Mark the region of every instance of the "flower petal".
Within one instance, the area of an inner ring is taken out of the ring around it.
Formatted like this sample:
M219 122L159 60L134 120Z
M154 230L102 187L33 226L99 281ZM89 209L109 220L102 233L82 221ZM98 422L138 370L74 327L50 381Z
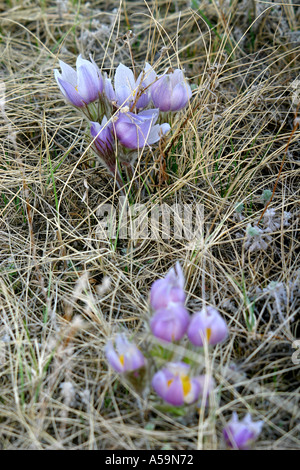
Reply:
M83 107L84 103L81 97L74 87L73 85L57 76L57 81L63 94L74 106L79 107Z

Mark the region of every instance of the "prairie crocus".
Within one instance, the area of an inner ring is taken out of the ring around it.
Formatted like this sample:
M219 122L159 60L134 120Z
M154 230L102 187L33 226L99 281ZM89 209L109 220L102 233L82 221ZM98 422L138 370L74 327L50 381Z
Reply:
M248 414L242 419L244 420L239 421L237 414L234 412L231 419L227 424L223 431L223 435L226 443L228 447L235 449L243 450L247 450L251 448L251 446L258 437L261 432L263 425L263 421L253 422L250 414Z
M152 380L152 385L156 393L168 403L175 406L180 406L193 403L198 400L200 392L200 386L196 378L189 378L189 372L190 366L182 362L176 363L168 363L166 367L156 373Z
M116 167L116 162L114 148L114 141L112 125L109 121L108 123L106 116L104 116L100 125L98 122L91 122L90 130L91 136L93 139L93 147L96 153L99 157L102 162L113 175L117 174L118 183L120 183L119 178L120 180L119 174Z
M173 111L178 111L185 107L192 95L192 92L190 87L186 81L183 73L179 68L170 73L162 76L151 86L151 95L154 106L160 109L160 111L166 112Z
M225 321L217 310L210 306L208 306L203 308L200 312L197 312L192 316L187 332L188 337L192 344L196 346L202 346L206 340L208 344L213 345L220 343L226 339L228 335L228 329L227 325Z
M151 100L149 88L156 78L156 74L150 65L146 63L145 67L137 79L136 81L132 70L122 64L117 67L114 80L117 106L128 106L130 107L134 105L136 109L141 109L147 106Z
M62 73L60 73L56 68L54 71L54 75L60 89L63 94L71 104L77 107L82 107L98 99L103 90L103 80L99 69L93 60L92 62L84 59L79 55L76 62L76 71L70 66L62 61L59 61Z
M162 340L169 342L175 341L179 341L185 334L187 330L190 318L188 313L184 306L180 304L172 304L167 308L163 308L157 311L150 321L151 330L154 336Z
M127 373L135 371L145 366L146 362L144 357L141 351L137 347L137 346L129 341L124 334L118 334L115 341L116 349L114 347L112 341L109 341L106 346L105 349L106 356L110 365L119 373Z
M123 146L129 149L137 149L142 148L147 145L149 146L159 141L162 136L170 130L170 126L167 122L161 125L155 124L158 118L159 110L155 109L142 111L138 115L128 111L120 112L116 121L114 124L115 133L118 139Z
M184 291L184 285L185 281L183 272L179 262L176 262L175 268L171 268L167 275L166 275L164 279L160 279L154 282L152 285L150 293L150 304L153 310L157 310L164 309L168 307L170 303L180 304L183 305L185 301L186 295Z

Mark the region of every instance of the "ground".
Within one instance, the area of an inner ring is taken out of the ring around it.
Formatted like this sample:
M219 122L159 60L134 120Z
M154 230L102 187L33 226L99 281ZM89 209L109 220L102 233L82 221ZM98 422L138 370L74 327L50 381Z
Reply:
M300 88L299 65L299 30L300 8L294 2L270 3L245 0L142 1L4 0L0 3L0 100L1 114L0 215L0 449L164 449L185 450L225 448L222 430L234 410L241 417L248 413L265 423L255 449L299 449L299 283L299 118ZM142 70L146 60L160 74L170 67L183 69L194 93L187 108L170 116L171 132L156 146L137 155L134 175L120 192L109 172L98 163L87 137L86 121L63 97L52 74L60 59L73 66L79 53L88 59L90 53L102 71L112 78L119 63ZM105 343L119 331L126 331L147 355L152 372L163 363L164 353L188 357L200 371L211 370L215 380L215 389L207 408L188 407L181 412L167 407L149 385L141 396L108 365L104 352ZM149 292L153 281L164 276L178 260L185 274L186 305L191 314L206 304L216 307L228 324L229 336L226 342L207 351L185 350L186 343L170 345L162 352L150 331ZM103 204L117 206L126 193L132 203L143 204L149 214L154 204L197 204L203 208L203 236L196 242L171 235L152 238L101 236L99 228Z

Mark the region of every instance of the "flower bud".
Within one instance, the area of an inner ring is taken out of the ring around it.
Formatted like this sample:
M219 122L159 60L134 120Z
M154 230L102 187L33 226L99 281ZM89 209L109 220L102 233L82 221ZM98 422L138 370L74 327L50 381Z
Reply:
M164 279L160 279L154 282L152 285L150 293L150 304L153 310L158 310L163 309L168 307L170 303L174 303L178 304L183 305L185 301L186 295L184 291L184 284L185 282L183 272L179 262L177 262L175 268L171 268L170 270Z
M235 449L244 450L248 450L254 442L258 437L261 432L263 424L263 421L253 422L250 414L248 414L242 419L244 420L239 421L237 414L234 412L231 419L227 424L223 431L223 435L226 443L228 447Z
M137 149L142 148L147 145L149 146L159 141L162 136L170 130L170 126L167 122L161 125L155 124L158 118L159 111L155 109L142 111L138 115L131 112L119 112L117 121L114 123L115 135L123 146L130 149Z
M62 72L61 74L56 68L54 71L54 75L61 91L67 100L73 105L77 107L82 107L98 99L99 95L103 90L103 80L99 69L95 63L84 59L79 55L76 62L76 71L67 64L62 61L59 62Z
M152 380L152 385L156 393L168 403L174 406L180 406L193 403L199 398L200 386L196 378L189 378L189 372L190 366L182 362L176 363L168 363L166 367L156 373Z
M166 112L173 111L178 111L185 107L192 95L191 89L184 77L183 73L180 69L176 69L174 72L161 76L151 87L151 95L154 106L160 109L160 111Z
M119 373L125 373L135 371L145 366L146 361L143 355L136 345L128 341L128 340L124 334L118 334L115 341L116 349L114 347L112 341L109 341L106 346L105 349L106 356L110 365Z
M188 337L192 344L196 346L202 346L206 340L208 344L213 345L220 343L226 339L228 335L228 331L227 324L216 309L210 306L203 308L200 312L196 312L192 317L189 325L187 333Z
M184 306L180 304L172 304L167 308L163 308L157 311L150 321L150 325L153 335L158 338L170 342L175 341L179 341L186 333L190 318L188 313Z

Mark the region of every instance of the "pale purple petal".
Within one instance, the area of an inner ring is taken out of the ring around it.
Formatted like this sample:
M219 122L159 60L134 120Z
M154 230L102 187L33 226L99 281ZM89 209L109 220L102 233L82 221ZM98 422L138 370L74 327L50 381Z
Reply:
M133 371L138 369L144 366L145 364L145 359L142 353L135 345L131 345L130 349L124 353L124 369L127 371Z
M169 111L171 106L172 88L171 82L169 77L164 77L160 78L157 82L152 85L151 90L151 95L154 105L162 111Z
M179 83L174 87L171 99L170 110L173 111L177 111L185 107L189 99L187 93L186 85L183 81L183 83Z
M104 79L104 91L107 98L111 101L115 101L116 99L115 91L114 90L111 81L112 80L106 77L108 76L105 76Z
M185 401L184 398L183 388L181 379L178 375L169 386L166 392L164 397L165 401L166 401L174 406L179 406L183 405Z
M82 99L76 89L68 82L64 80L59 77L57 77L57 81L63 94L74 106L79 107L83 107L84 103Z
M202 347L206 338L208 339L208 344L215 345L223 341L227 338L228 334L228 328L226 323L217 310L210 306L203 308L200 312L196 312L192 317L191 321L188 328L187 334L189 339L194 345Z
M178 84L185 81L183 71L179 69L175 69L172 73L169 74L173 89L177 84Z
M243 420L239 421L236 413L234 412L231 419L224 428L223 433L224 438L227 445L232 448L236 448L241 450L245 450L249 449L254 441L259 435L262 429L263 421L253 422L250 415L246 415Z
M152 127L150 131L149 136L147 140L148 145L152 145L158 142L162 136L169 132L170 128L171 128L169 124L167 123L165 123L161 125L158 124Z
M115 82L115 89L116 89L124 85L127 85L130 89L134 89L135 83L135 81L133 73L130 68L127 67L120 63L116 70L115 75L114 84Z
M162 309L157 311L150 321L150 325L153 335L158 338L170 342L175 341L179 341L183 337L186 332L189 322L189 315L186 309L182 305L178 304L171 304L168 308Z
M171 268L164 279L160 279L154 282L152 285L150 293L150 301L151 307L155 310L168 307L170 302L174 303L178 303L183 305L185 301L186 295L184 291L184 284L185 282L183 273L179 263L177 261L176 266L176 272L174 268Z
M177 68L175 71L161 77L151 87L151 94L154 105L164 112L174 111L178 111L186 106L192 94L190 87L185 80L184 75L182 71Z
M116 88L116 100L118 105L121 106L130 106L130 105L133 100L132 92L130 88L126 85L123 85Z
M75 70L72 67L60 60L59 63L60 67L62 71L61 78L66 81L70 83L75 88L77 85L77 74Z
M89 65L83 65L79 66L77 70L78 84L78 92L79 94L87 104L92 102L96 100L99 96L100 90L101 89L100 85L100 81L97 73L95 69L92 64L87 61L84 62L88 62Z
M116 371L120 373L124 372L124 367L120 361L119 356L114 349L111 341L109 341L105 347L105 351L107 359L109 363Z

